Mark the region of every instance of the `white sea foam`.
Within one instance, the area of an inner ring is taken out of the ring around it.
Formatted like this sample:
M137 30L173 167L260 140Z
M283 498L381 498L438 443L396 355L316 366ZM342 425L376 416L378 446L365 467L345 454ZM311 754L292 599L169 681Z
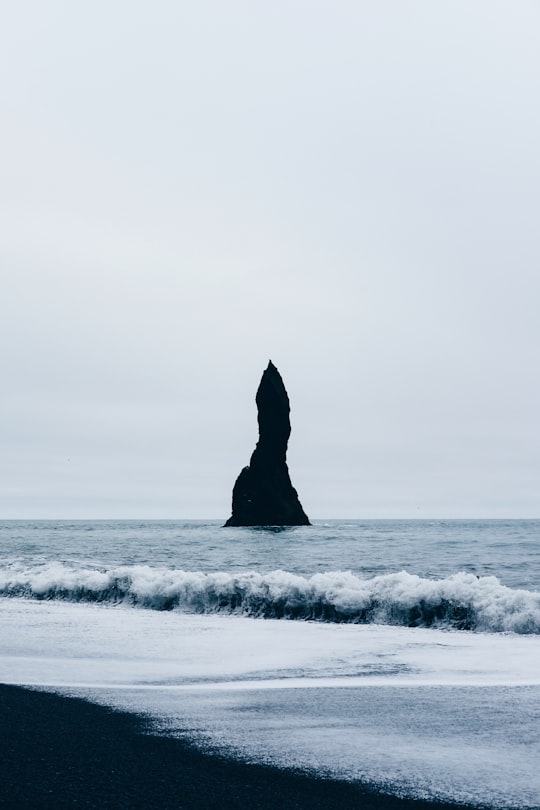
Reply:
M426 579L404 571L365 579L347 571L325 572L306 577L280 570L263 573L254 571L206 573L140 565L116 567L106 570L49 563L41 566L11 565L0 570L0 595L81 602L121 603L164 611L173 609L197 613L227 613L257 617L313 620L342 623L372 623L419 627L441 627L492 632L540 633L540 593L506 587L495 577L479 577L463 572L441 579Z
M540 652L538 575L540 570L538 524L462 521L437 525L426 522L318 525L279 533L180 523L45 523L4 525L3 562L0 566L0 612L0 682L24 684L79 695L114 706L151 715L166 734L182 735L225 753L351 779L364 779L399 795L438 798L490 808L540 808ZM496 572L511 589L491 577Z
M476 633L391 626L260 620L235 616L134 610L127 606L2 598L0 602L0 682L47 687L155 717L165 733L189 737L206 747L245 758L312 770L348 779L365 779L400 794L453 800L497 808L538 808L540 791L538 701L540 693L540 635Z
M90 684L165 687L235 683L278 686L323 679L386 685L518 685L540 686L540 635L474 633L377 625L362 625L251 619L232 616L134 610L123 606L0 598L0 682L70 685Z

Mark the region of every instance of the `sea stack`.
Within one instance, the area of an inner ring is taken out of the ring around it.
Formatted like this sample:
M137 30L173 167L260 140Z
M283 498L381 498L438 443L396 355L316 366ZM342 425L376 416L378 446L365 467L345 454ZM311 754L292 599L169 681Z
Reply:
M242 469L233 488L232 501L232 515L226 522L225 527L250 526L286 526L311 525L300 503L298 495L291 482L286 461L286 453L291 429L289 415L290 410L289 399L279 371L270 361L262 377L256 396L258 413L259 439L248 466Z

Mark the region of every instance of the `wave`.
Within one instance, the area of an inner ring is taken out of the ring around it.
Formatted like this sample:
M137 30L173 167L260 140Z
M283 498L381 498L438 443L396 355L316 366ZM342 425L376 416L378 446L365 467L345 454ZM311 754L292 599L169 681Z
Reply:
M432 580L413 575L405 571L363 579L347 571L327 572L304 577L280 570L263 574L253 571L204 573L146 566L126 566L105 570L72 567L56 563L29 568L13 566L0 570L0 596L83 602L122 603L158 610L177 610L201 613L228 613L253 617L310 620L341 623L372 623L419 627L445 627L462 630L540 634L540 593L508 588L493 576L479 578L472 574L458 573L443 579Z

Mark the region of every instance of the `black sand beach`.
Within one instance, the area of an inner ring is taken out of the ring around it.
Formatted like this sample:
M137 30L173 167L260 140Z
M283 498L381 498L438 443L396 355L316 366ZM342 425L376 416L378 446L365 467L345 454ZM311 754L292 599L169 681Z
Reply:
M0 716L1 742L0 769L0 808L159 808L164 810L186 808L218 808L300 810L364 809L393 810L450 810L454 805L405 800L372 793L366 787L335 781L316 779L302 774L259 765L244 764L202 753L177 740L146 734L144 718L110 710L82 700L0 684Z

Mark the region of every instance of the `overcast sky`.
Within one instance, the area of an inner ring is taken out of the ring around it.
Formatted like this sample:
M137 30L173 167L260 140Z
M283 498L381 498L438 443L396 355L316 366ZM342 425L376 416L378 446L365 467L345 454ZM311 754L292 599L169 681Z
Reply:
M254 448L257 432L254 392L270 357L282 373L292 404L289 470L309 517L540 517L540 389L538 354L540 329L540 5L534 0L370 0L192 0L92 0L19 0L3 6L0 30L0 242L1 284L0 517L211 517L228 518L233 482Z

